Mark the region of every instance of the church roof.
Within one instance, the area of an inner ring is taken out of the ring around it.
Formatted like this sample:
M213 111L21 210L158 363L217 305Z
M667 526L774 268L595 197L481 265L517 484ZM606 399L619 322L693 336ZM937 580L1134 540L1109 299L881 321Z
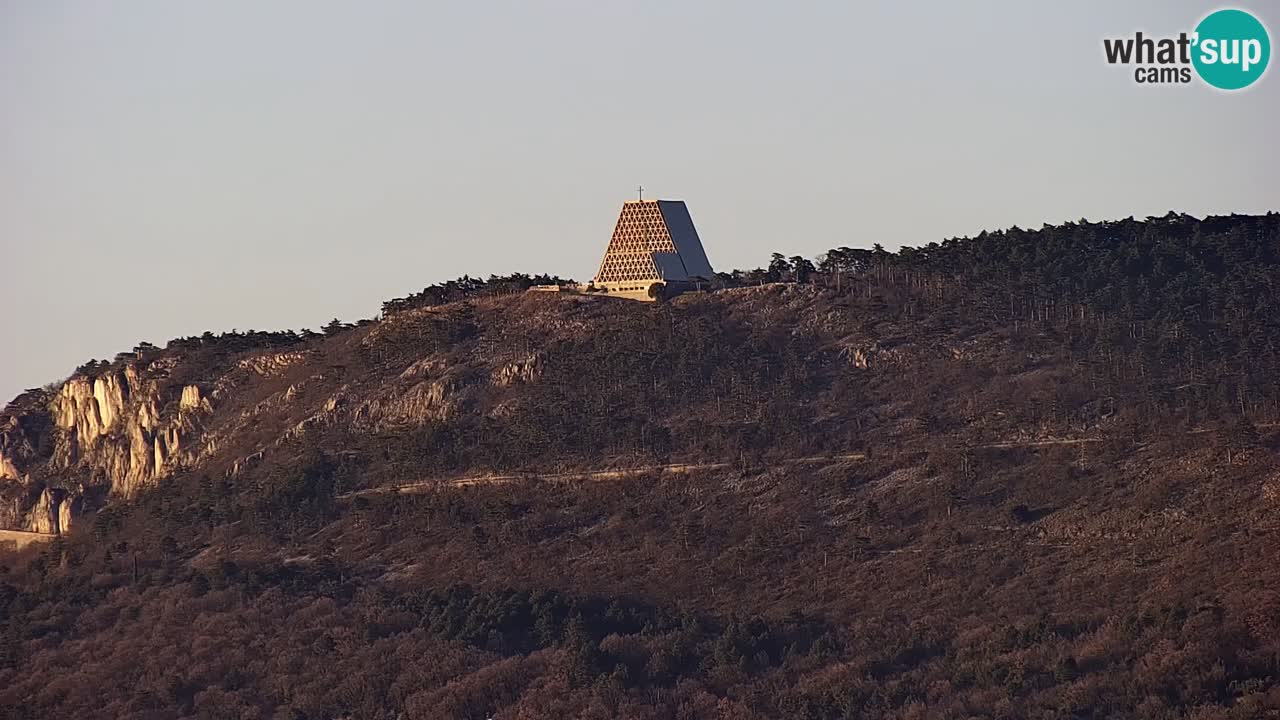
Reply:
M674 200L635 200L624 203L608 247L594 282L656 281L673 282L698 278L710 279L714 274L685 203Z

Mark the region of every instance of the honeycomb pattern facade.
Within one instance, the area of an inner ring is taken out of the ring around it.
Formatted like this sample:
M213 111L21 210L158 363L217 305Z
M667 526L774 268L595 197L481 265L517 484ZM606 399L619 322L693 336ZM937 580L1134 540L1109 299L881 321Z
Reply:
M677 250L661 211L658 200L648 201L630 201L624 204L603 261L595 279L596 283L607 283L663 280L662 274L654 257L654 253L669 253L675 255Z

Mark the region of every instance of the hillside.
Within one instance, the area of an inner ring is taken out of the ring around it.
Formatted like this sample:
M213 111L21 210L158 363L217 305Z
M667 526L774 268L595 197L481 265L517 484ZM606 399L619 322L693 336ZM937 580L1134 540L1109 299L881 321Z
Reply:
M0 412L0 528L62 533L56 540L0 554L0 706L12 717L405 718L1280 717L1280 574L1275 563L1280 487L1275 428L1280 421L1280 329L1272 307L1280 279L1280 214L1197 219L1180 216L997 232L896 252L837 248L815 262L778 255L767 269L723 274L717 290L653 305L581 296L514 292L527 276L454 283L388 302L381 318L313 333L211 333L88 363L60 386L26 392Z

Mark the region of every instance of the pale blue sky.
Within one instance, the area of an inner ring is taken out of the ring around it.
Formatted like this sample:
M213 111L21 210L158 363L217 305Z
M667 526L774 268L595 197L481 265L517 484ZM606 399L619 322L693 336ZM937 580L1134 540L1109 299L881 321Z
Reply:
M681 0L542 2L249 2L69 2L0 0L0 404L26 387L61 379L84 360L207 330L317 327L334 316L349 320L376 315L381 301L463 273L550 272L587 280L595 270L620 204L643 182L650 196L686 199L717 269L763 265L771 251L812 256L830 247L915 244L1007 226L1182 211L1198 214L1278 210L1280 80L1274 68L1251 91L1225 95L1202 86L1144 87L1102 60L1102 37L1185 31L1217 4L1184 2L805 3ZM1280 5L1243 2L1267 24L1276 40Z

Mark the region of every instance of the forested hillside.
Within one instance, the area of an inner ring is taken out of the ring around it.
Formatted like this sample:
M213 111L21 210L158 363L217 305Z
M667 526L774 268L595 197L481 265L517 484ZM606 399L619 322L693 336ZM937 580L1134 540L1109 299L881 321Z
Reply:
M67 507L62 536L38 548L0 552L0 714L11 717L266 718L917 718L1020 717L1251 718L1280 716L1280 514L1276 424L1280 422L1280 330L1272 307L1280 279L1280 214L1195 219L1185 215L996 232L898 251L835 248L817 259L776 256L766 268L721 274L715 290L657 304L517 290L555 277L465 278L385 303L382 318L310 332L205 334L84 364L66 384L21 395L0 414L0 510L13 526Z

